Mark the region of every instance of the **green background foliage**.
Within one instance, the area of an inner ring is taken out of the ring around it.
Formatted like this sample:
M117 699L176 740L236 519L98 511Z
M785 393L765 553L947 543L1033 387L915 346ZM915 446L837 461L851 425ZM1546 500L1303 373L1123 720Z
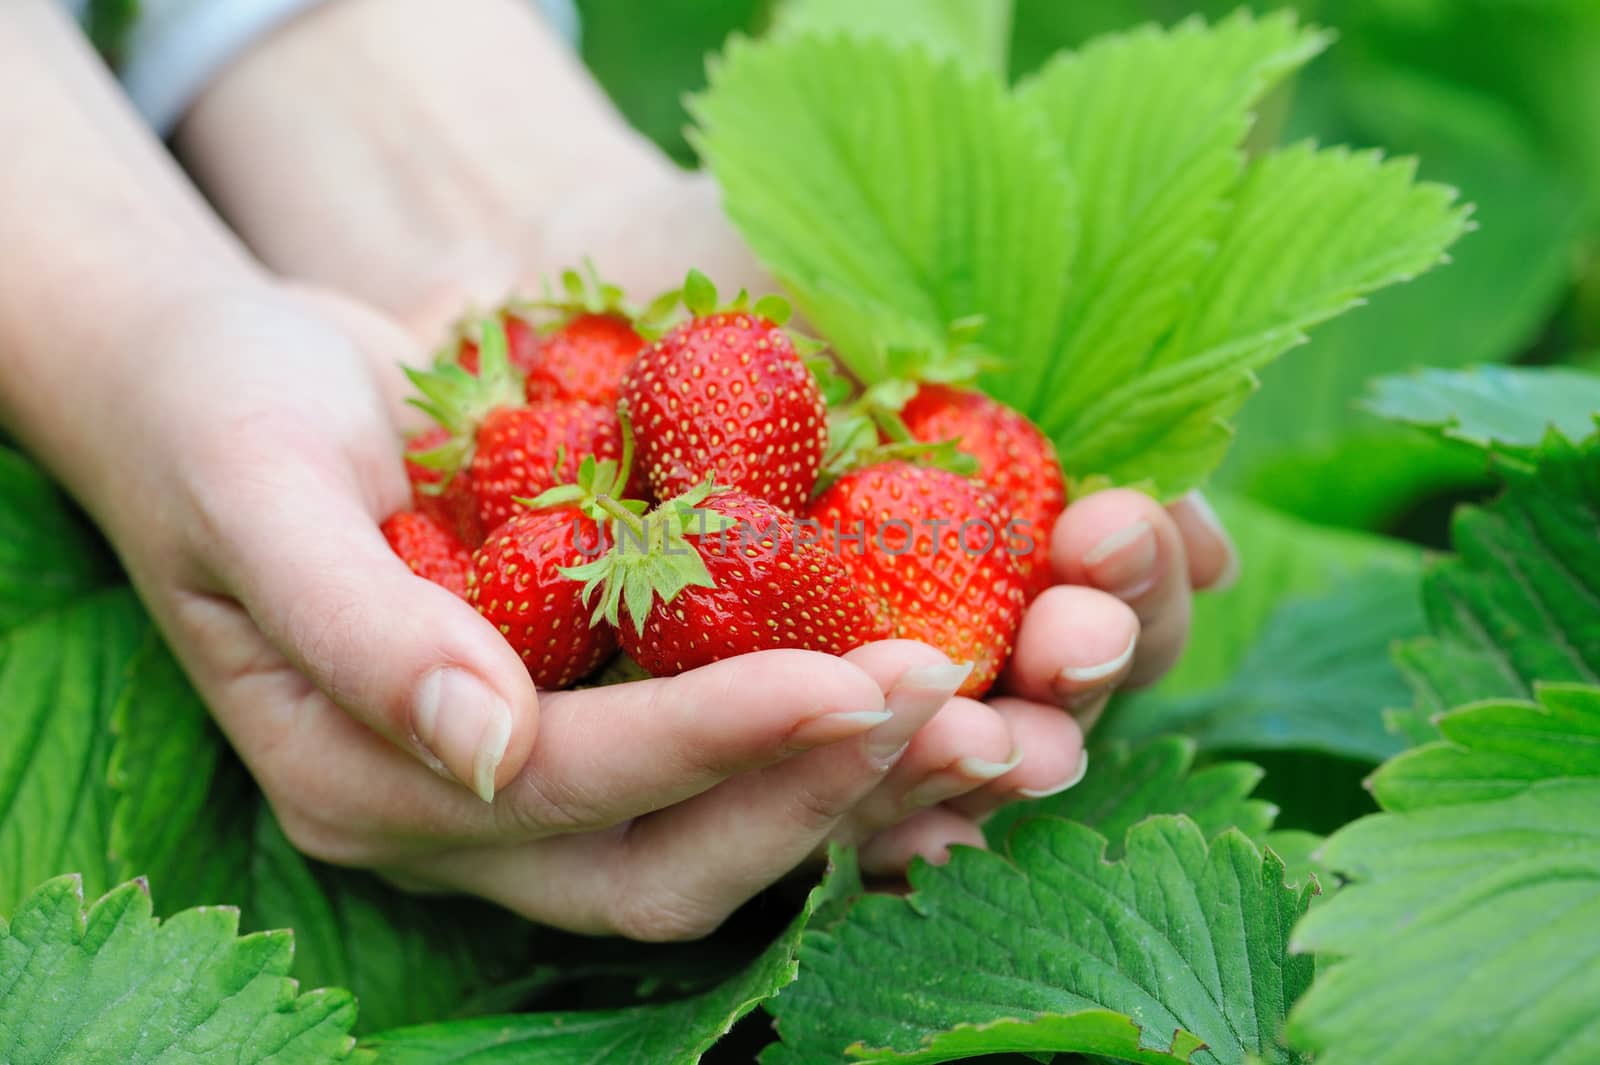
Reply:
M310 862L291 849L91 528L25 454L0 446L0 1061L185 1062L218 1047L247 1062L591 1061L800 1063L1079 1060L1374 1063L1592 1061L1600 857L1593 826L1600 776L1600 452L1593 443L1600 322L1600 6L1585 0L1265 0L1245 19L1230 0L581 0L582 55L624 115L685 166L711 163L736 221L812 322L867 381L889 374L906 349L938 358L953 320L982 313L981 343L1010 362L986 384L1042 422L1077 480L1129 482L1169 496L1204 482L1245 559L1236 585L1197 600L1188 657L1155 689L1117 698L1093 738L1089 778L1065 794L1009 807L985 826L990 848L913 870L910 895L870 892L844 852L801 912L778 891L692 950L603 943L536 929L484 905L404 896L369 875ZM108 36L134 5L96 4Z

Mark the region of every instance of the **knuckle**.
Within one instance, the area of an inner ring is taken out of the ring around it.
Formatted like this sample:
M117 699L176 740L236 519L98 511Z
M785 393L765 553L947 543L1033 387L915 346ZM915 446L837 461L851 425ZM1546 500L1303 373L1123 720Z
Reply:
M717 930L729 913L676 895L645 891L629 892L613 906L608 922L618 935L641 942L680 942L700 939Z
M331 818L310 813L294 807L280 804L273 809L285 837L296 850L310 858L333 865L349 867L366 867L376 864L380 856L378 849L368 841L341 827Z
M796 827L804 833L825 833L850 809L852 796L847 796L831 790L820 790L808 785L800 785L792 794L789 809L790 815Z
M566 786L531 771L519 776L509 802L496 804L496 811L503 809L512 829L521 836L530 838L610 827L620 818L609 818L598 805Z

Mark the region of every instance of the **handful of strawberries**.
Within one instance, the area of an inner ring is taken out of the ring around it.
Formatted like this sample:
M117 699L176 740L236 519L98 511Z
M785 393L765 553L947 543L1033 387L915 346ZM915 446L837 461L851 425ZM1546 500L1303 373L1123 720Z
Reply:
M669 675L751 651L797 647L836 655L889 636L921 640L974 667L961 693L978 697L990 688L1009 656L1026 601L1049 582L1049 531L1066 504L1066 488L1053 446L1023 415L974 390L912 380L863 391L838 378L815 344L784 330L789 307L777 296L719 306L711 282L692 271L682 291L661 298L642 317L627 308L616 289L566 274L566 298L506 308L455 339L430 371L408 371L421 396L413 401L437 422L405 449L415 506L382 524L390 545L414 572L461 595L500 630L542 688L567 687L594 672L621 650L652 675ZM669 327L658 322L681 305L688 315Z

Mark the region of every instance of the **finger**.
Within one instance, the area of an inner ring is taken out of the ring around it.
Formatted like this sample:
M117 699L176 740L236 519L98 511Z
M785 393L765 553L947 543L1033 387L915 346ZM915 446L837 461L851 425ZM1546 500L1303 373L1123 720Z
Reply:
M971 667L937 663L905 668L885 696L894 717L856 741L814 751L765 770L737 777L693 800L632 823L613 877L614 913L624 934L654 938L650 931L660 926L673 938L708 933L741 903L802 863L848 811L877 785L903 754L913 736L953 697Z
M903 641L889 641L848 655L890 689L883 701L894 717L858 739L815 750L768 769L742 775L675 807L599 832L572 833L517 847L474 848L439 859L410 860L397 866L405 876L480 895L533 919L576 931L653 940L694 938L712 931L736 906L798 865L833 826L840 815L892 767L917 729L948 701L971 669L953 667L931 648Z
M1088 587L1060 585L1042 591L1026 612L1002 680L1003 690L1019 697L1068 709L1080 707L1121 684L1129 675L1141 637L1141 623L1131 607L1107 593Z
M1022 757L1015 768L981 787L948 801L944 804L965 817L980 820L1000 807L1016 800L1041 798L1067 791L1081 780L1087 768L1087 754L1084 748L1084 729L1075 717L1061 713L1056 707L1015 698L996 698L989 705L1004 719Z
M913 738L903 757L879 785L849 812L831 838L838 843L854 844L905 819L909 815L971 791L1008 773L1017 763L1016 743L1003 715L983 702L960 697L950 700Z
M865 874L877 876L901 875L916 857L940 866L949 860L950 848L958 844L983 849L986 845L982 831L974 821L946 807L936 807L920 812L911 818L876 835L863 844L859 853L860 867Z
M300 456L253 471L245 486L209 516L217 532L218 568L261 629L290 662L354 718L433 767L441 767L487 802L513 776L535 743L537 700L525 667L492 626L456 596L416 576L389 550L355 482L340 479L332 457Z
M869 673L841 658L798 650L775 650L730 658L677 676L584 690L542 693L540 739L519 777L501 793L499 809L503 839L530 838L550 832L601 828L674 804L703 792L732 775L770 765L798 753L856 737L889 720L882 689Z
M1172 516L1151 498L1132 490L1114 489L1088 496L1071 504L1052 530L1051 565L1062 582L1098 588L1124 601L1140 618L1141 636L1128 677L1129 684L1142 685L1156 681L1178 659L1187 638L1192 605L1186 548Z
M1239 555L1215 511L1200 491L1194 490L1169 505L1168 512L1177 526L1184 543L1188 560L1190 581L1193 588L1222 591L1232 586L1239 574Z

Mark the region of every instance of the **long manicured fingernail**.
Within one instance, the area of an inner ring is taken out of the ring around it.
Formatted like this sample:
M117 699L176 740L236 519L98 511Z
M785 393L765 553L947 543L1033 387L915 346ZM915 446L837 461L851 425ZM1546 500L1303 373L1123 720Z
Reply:
M868 755L883 768L891 767L903 752L913 735L949 701L973 670L973 663L952 664L941 663L907 669L886 695L886 707L893 716L891 720L879 725L868 734L866 748Z
M1131 662L1137 643L1136 632L1124 649L1112 658L1104 661L1082 665L1063 665L1058 674L1058 687L1081 693L1086 686L1096 685L1109 679L1124 669Z
M1231 588L1238 580L1240 569L1240 556L1214 508L1199 490L1190 490L1175 504L1184 508L1213 535L1226 551L1226 560L1222 571L1214 581L1208 586L1208 590L1220 592Z
M1060 784L1050 787L1035 789L1018 788L1015 793L1025 798L1038 799L1047 797L1061 793L1073 787L1083 780L1087 772L1089 757L1087 750L1082 753L1076 772Z
M925 808L969 792L1011 771L1021 764L1023 754L1016 752L1006 762L994 762L971 757L960 758L953 766L933 772L906 793L904 804L907 809Z
M788 739L788 746L795 751L807 750L823 746L859 735L892 719L894 715L890 710L869 710L832 713L805 721L795 728Z
M1157 567L1157 543L1153 527L1149 521L1142 519L1109 535L1084 555L1083 563L1096 586L1124 600L1135 598L1152 588L1160 577Z
M443 763L453 776L486 802L494 801L496 772L506 753L512 730L512 718L508 704L470 672L449 667L438 669L425 676L415 692L412 726L419 744Z

